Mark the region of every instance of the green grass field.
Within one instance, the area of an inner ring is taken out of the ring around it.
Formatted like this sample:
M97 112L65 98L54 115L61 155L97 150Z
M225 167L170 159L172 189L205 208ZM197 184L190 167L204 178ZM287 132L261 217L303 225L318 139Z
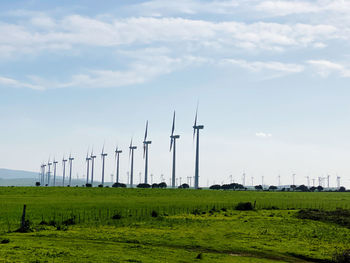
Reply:
M350 209L350 193L315 193L228 191L153 189L68 188L1 187L0 192L0 242L10 240L0 245L0 262L197 262L332 262L333 253L350 248L350 229L346 226L335 223L296 218L298 210L304 208L322 209L331 211L337 208ZM25 233L14 232L19 226L23 204L27 204L27 217L31 222L31 232ZM233 208L240 202L249 202L256 203L256 209L252 211L238 211ZM118 215L117 219L113 219L113 215Z

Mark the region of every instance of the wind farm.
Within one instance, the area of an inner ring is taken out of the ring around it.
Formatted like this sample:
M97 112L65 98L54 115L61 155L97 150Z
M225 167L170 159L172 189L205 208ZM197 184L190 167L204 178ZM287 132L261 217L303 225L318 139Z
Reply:
M312 263L350 263L350 139L349 96L350 64L347 60L350 53L350 1L336 0L263 0L259 1L209 0L76 1L13 0L0 3L0 262L39 262L212 263Z

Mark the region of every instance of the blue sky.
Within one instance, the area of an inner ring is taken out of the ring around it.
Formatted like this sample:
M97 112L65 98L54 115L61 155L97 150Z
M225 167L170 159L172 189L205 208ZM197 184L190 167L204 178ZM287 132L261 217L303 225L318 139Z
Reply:
M85 172L85 156L88 149L100 152L104 142L109 155L106 160L107 174L115 173L113 150L117 143L124 151L121 161L121 175L124 182L129 168L127 148L132 136L139 148L135 154L136 171L143 173L142 144L145 122L149 119L149 137L153 142L150 148L150 171L158 182L161 174L169 179L171 168L171 155L169 151L169 139L173 109L177 112L177 131L181 136L178 145L178 174L185 183L187 176L194 175L194 146L192 140L192 127L196 105L199 100L199 120L205 127L201 134L201 185L228 182L230 173L237 182L242 182L242 172L246 173L248 183L254 176L254 184L261 183L262 175L266 184L276 184L279 173L283 184L291 184L291 174L296 173L296 182L306 184L305 177L316 178L331 174L331 185L335 185L337 175L341 177L342 184L350 187L350 168L347 163L350 156L349 94L350 67L349 63L350 5L347 1L270 1L266 0L224 1L98 1L41 1L0 1L0 123L0 167L38 171L41 163L50 157L60 159L71 152L76 158L73 172L82 176ZM96 170L99 178L101 165L99 159Z

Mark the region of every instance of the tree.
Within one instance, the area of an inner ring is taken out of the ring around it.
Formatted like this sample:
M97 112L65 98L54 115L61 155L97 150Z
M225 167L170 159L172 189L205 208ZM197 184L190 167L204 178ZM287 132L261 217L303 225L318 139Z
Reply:
M310 191L314 192L317 188L313 186L311 188L310 186Z
M159 188L167 188L167 184L165 182L161 182L159 185Z
M118 188L126 188L126 184L120 183L115 183L111 186L113 187Z
M217 185L213 185L209 187L209 189L214 190L220 190L221 188L221 186L216 184Z
M40 186L41 185L40 182L36 182L35 184L36 186Z
M272 191L279 189L275 186L271 185L269 188L269 190L274 190Z
M303 185L299 185L298 188L297 186L295 190L299 191L306 192L309 190L307 186Z
M153 183L151 187L154 188L159 188L159 185L157 183Z
M296 188L296 185L290 185L290 188L293 189L294 192Z
M185 183L181 185L177 188L185 189L188 189L189 187L189 185Z
M346 190L347 189L343 186L341 186L338 191L341 192L345 192Z
M323 191L323 187L322 186L318 186L317 189L319 192Z
M138 188L149 188L152 186L146 183L140 183L142 184L138 184L137 187Z
M256 185L254 188L257 190L263 190L263 189L262 185Z

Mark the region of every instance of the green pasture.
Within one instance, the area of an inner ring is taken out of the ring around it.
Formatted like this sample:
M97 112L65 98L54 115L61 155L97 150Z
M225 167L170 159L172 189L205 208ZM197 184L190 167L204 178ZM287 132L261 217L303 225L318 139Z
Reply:
M171 189L125 189L103 188L68 188L0 187L0 262L228 262L332 262L333 253L350 248L350 229L334 223L296 218L299 208L313 208L331 210L338 208L350 209L350 193L321 193L233 191ZM32 231L27 233L13 232L18 228L24 203L27 205L27 217L31 222ZM233 209L238 202L251 202L256 204L254 211L238 211ZM74 218L74 224L63 225L63 221ZM1 240L8 240L8 243L1 244ZM49 224L39 224L42 220ZM156 212L153 218L152 210ZM117 219L112 218L117 214Z

